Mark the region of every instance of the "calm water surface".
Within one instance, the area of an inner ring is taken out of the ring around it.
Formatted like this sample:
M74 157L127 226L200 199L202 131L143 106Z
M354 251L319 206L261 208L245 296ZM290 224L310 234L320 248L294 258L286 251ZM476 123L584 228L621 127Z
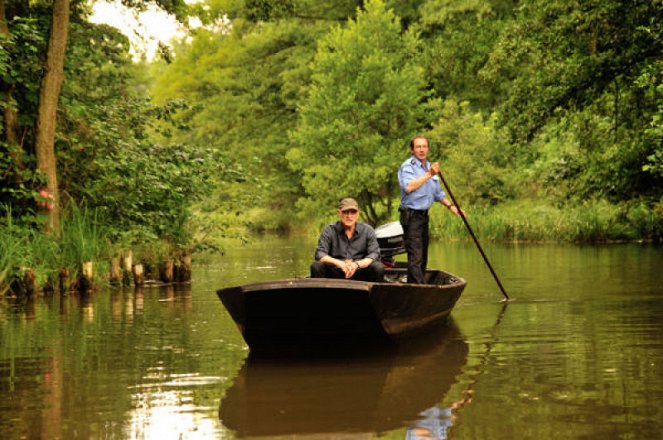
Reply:
M454 312L449 328L389 353L373 352L342 356L331 353L311 359L253 359L214 292L220 287L306 274L315 243L313 239L258 238L247 245L231 245L224 256L196 262L192 286L98 291L87 295L38 297L33 300L0 299L0 438L5 439L180 439L224 439L247 438L278 439L372 438L393 439L444 438L471 439L662 439L663 433L663 248L643 245L617 245L597 247L556 246L483 246L513 301L501 304L501 295L474 246L467 243L441 243L431 246L430 264L465 277L469 283Z

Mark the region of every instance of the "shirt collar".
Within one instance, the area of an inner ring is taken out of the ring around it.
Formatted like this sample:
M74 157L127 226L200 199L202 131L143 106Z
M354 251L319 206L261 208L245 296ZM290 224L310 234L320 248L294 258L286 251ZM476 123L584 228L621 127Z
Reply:
M413 155L411 155L411 161L410 161L412 165L417 165L421 168L424 169L424 168L421 161ZM427 158L425 162L429 169L430 167L430 163Z
M342 221L337 221L334 225L335 228L339 233L343 233L344 235L344 228L342 223L340 222ZM359 235L358 234L359 222L358 220L355 224L355 230L354 228L353 236Z

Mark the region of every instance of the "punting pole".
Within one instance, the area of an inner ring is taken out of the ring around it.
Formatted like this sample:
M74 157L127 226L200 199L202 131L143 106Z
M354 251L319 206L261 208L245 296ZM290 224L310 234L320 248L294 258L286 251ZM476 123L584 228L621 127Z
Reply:
M490 271L501 291L506 301L510 299L497 275L489 261L463 212L455 198L440 170L438 174L443 184L453 203L458 209L459 214L484 260Z

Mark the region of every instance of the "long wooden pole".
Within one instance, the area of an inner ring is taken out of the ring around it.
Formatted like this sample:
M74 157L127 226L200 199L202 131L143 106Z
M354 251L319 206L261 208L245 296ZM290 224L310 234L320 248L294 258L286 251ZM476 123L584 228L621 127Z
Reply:
M497 275L489 261L480 244L474 233L463 212L463 211L458 203L455 198L440 170L438 174L445 188L453 203L457 208L460 215L463 221L473 240L484 260L490 271L501 291L501 292L506 300L510 299Z

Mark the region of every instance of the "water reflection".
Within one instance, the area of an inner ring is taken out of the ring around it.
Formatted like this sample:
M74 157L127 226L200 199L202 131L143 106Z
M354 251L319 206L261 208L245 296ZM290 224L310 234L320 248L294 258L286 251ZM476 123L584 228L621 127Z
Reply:
M449 340L399 353L373 353L342 361L331 352L326 360L278 362L265 358L244 359L249 354L240 334L214 292L225 286L297 276L307 271L314 242L264 239L250 249L231 250L208 267L197 266L193 285L173 290L147 286L142 290L124 289L95 291L84 297L74 294L27 298L0 297L0 439L140 438L153 439L187 438L230 439L267 431L264 440L301 437L340 438L376 437L394 439L424 435L462 439L577 438L663 439L663 289L661 279L663 248L629 245L588 248L568 246L491 246L487 251L513 299L496 330L500 293L472 244L432 244L431 264L468 277L469 285L452 314L461 331ZM266 401L278 406L260 415Z
M207 330L200 319L192 318L191 287L168 288L125 289L28 298L5 298L0 308L0 379L0 438L208 438L219 430L220 424L216 416L218 401L205 405L200 403L207 396L218 396L218 390L231 372L236 374L240 361L220 369L218 359L225 357L225 349L197 332Z
M370 353L348 357L346 353L338 357L335 352L307 353L299 358L249 357L220 404L219 418L226 427L234 431L237 437L297 435L298 438L348 435L351 439L361 434L370 436L411 425L416 426L416 421L437 412L436 405L443 399L467 361L468 345L452 319L446 327L425 338L399 346L395 351Z

